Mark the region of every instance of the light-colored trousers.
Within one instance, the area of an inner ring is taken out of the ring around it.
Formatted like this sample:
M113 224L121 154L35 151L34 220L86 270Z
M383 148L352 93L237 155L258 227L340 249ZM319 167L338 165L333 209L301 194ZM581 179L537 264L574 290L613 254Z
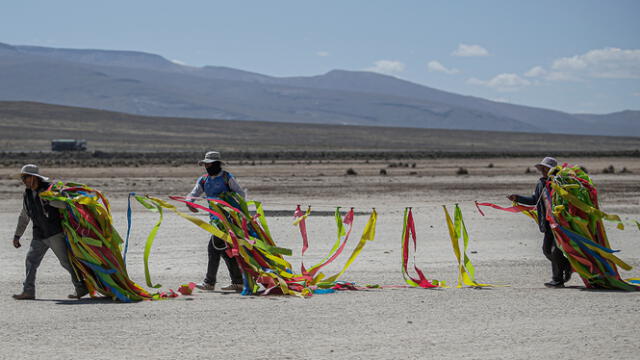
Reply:
M23 286L23 292L35 296L35 282L37 270L44 256L50 247L58 259L62 267L70 273L72 282L76 290L77 295L86 293L86 287L82 280L78 279L72 267L68 257L67 248L64 234L62 232L45 239L32 239L26 258L26 277Z

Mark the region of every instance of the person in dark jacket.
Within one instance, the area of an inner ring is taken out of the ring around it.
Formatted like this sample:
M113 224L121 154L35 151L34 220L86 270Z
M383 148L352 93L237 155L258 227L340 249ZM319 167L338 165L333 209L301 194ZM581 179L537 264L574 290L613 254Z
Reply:
M234 192L245 198L245 193L232 174L222 169L222 162L219 152L211 151L205 154L205 158L199 162L199 165L204 166L206 173L198 178L194 187L187 197L194 201L204 194L208 198L218 198L223 193ZM220 289L240 292L243 288L243 282L242 273L235 258L229 256L226 252L227 246L224 240L212 235L208 245L208 263L207 272L204 281L195 286L202 290L215 290L218 269L221 257L225 262L231 278L231 284ZM216 217L210 214L210 221L214 223L221 221ZM190 211L197 212L197 209L187 205Z
M546 187L549 171L557 166L557 161L551 157L545 157L542 161L535 166L542 176L539 180L532 196L524 196L513 194L508 196L508 199L525 205L535 205L537 212L539 229L544 235L542 250L545 257L551 261L552 267L552 280L543 285L553 288L559 288L564 287L564 283L570 279L572 271L570 264L560 248L557 247L552 231L546 217L546 209L542 195L546 191Z
M20 177L26 188L23 197L23 206L21 211L13 240L13 244L16 249L21 247L20 239L24 233L29 222L33 223L33 237L26 258L26 275L22 293L13 295L13 299L23 300L35 299L35 282L37 270L47 250L51 248L62 266L70 273L72 282L76 292L68 297L78 299L87 294L88 290L82 280L78 278L69 261L66 240L62 229L61 220L58 208L64 207L64 203L58 204L44 200L38 195L50 186L49 179L40 175L38 166L29 164L22 167Z

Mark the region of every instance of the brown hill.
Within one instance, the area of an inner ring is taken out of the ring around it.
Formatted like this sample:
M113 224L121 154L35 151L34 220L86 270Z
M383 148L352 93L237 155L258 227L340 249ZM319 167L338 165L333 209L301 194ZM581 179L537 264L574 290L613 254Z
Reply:
M0 151L49 151L51 139L60 138L87 139L89 151L201 151L208 149L218 149L222 151L264 152L285 151L306 151L317 152L340 151L495 153L594 152L638 151L640 147L640 138L504 132L354 126L296 124L287 123L138 116L113 112L29 102L0 102Z

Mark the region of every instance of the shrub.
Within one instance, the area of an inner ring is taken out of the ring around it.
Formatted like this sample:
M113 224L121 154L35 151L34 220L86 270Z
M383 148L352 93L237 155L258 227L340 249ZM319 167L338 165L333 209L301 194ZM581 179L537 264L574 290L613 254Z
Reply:
M460 167L459 168L456 172L456 175L468 175L468 170L466 168Z
M350 168L346 170L346 175L353 175L353 176L357 175L357 172L352 168Z
M615 167L614 169L613 165L609 165L608 167L603 169L602 172L602 173L607 174L611 173L611 174L615 173Z
M386 169L380 169L379 174L382 175L387 175L387 173Z

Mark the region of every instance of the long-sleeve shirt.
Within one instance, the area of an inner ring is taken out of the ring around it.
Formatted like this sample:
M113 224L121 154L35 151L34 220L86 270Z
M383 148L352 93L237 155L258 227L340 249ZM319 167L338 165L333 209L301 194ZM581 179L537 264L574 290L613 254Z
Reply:
M19 215L18 220L18 221L15 232L15 236L16 238L20 238L24 233L30 221L26 208L25 209L24 204Z
M536 185L536 188L531 196L526 196L516 195L516 202L527 205L535 205L537 211L539 228L541 232L545 232L548 226L548 223L546 219L546 207L542 198L543 192L545 191L546 187L547 178L541 177Z

